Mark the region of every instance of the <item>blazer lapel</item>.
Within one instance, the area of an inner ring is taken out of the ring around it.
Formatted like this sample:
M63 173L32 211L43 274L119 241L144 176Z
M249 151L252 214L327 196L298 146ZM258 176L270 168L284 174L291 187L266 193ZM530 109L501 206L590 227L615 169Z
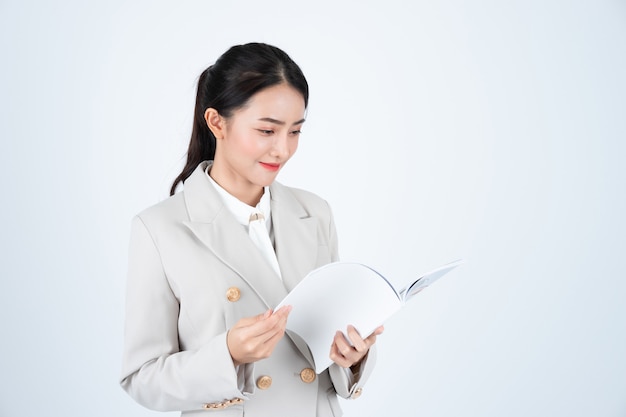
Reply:
M289 292L316 266L318 244L317 237L317 224L316 219L311 217L288 189L275 181L270 187L272 210L272 221L274 230L276 255L278 259L284 284Z
M215 190L206 176L205 171L209 163L203 162L185 182L184 187L184 196L189 214L190 221L184 223L204 245L208 247L220 260L234 271L247 282L268 308L274 308L287 294L287 290L276 274L246 233L244 229L224 206L219 195Z

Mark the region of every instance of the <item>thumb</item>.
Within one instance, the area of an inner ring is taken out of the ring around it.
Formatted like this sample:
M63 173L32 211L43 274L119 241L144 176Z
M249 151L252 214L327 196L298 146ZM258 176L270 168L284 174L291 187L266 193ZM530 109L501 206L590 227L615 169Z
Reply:
M263 313L256 316L256 322L261 321L271 316L273 312L273 309L269 309Z

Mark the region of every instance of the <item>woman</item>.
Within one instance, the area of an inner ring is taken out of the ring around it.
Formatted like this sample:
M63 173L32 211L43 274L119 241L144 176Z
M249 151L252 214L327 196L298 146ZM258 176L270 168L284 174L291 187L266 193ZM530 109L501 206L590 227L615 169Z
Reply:
M181 410L185 416L224 415L269 416L341 416L336 396L357 398L374 363L371 348L382 328L364 339L350 326L345 334L338 331L328 353L335 364L321 374L316 376L308 348L295 336L284 333L291 306L270 310L312 269L337 260L337 242L331 212L326 202L313 194L284 186L274 181L279 171L296 151L308 99L308 85L299 67L281 49L258 43L232 47L199 77L192 135L186 165L172 186L170 198L142 212L133 221L130 248L122 387L139 403L151 409L166 411ZM180 182L184 182L184 191L173 194Z

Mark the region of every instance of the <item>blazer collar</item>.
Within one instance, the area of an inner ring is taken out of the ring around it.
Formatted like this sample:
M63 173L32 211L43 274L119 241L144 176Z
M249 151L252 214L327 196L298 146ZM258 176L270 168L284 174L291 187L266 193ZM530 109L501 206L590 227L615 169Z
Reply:
M190 220L184 223L203 244L207 246L220 260L245 280L269 308L274 308L301 279L310 271L314 269L317 255L317 238L316 223L287 187L275 182L270 187L272 219L274 230L276 252L283 280L282 282L252 242L244 229L224 205L218 193L211 184L205 173L206 168L210 166L211 161L205 161L199 165L189 178L185 181L183 193Z

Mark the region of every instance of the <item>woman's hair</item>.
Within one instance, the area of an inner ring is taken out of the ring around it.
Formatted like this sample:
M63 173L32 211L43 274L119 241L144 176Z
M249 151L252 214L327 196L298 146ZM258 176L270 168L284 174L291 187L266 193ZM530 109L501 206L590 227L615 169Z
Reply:
M308 84L300 68L284 51L276 47L261 43L251 43L230 47L213 65L208 67L199 77L191 138L188 149L186 165L174 181L169 194L173 195L178 184L186 180L200 163L215 158L216 139L208 127L204 117L206 109L213 108L222 116L226 118L230 117L234 111L245 106L252 96L262 90L272 86L287 83L302 94L306 108L308 104Z

